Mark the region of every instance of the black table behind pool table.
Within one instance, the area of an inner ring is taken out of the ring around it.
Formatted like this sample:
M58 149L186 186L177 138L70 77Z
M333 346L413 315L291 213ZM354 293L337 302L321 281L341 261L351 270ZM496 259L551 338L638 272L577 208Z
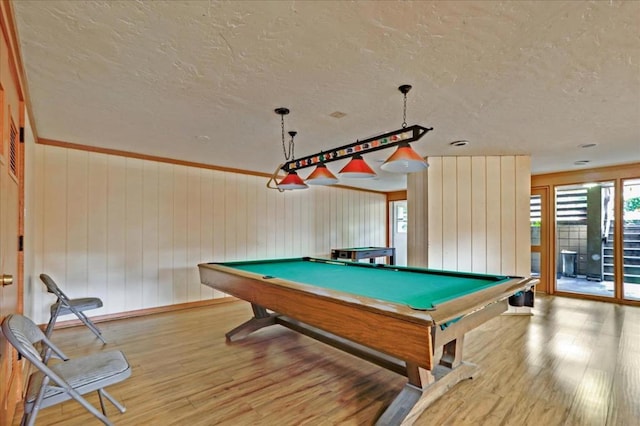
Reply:
M339 248L331 250L331 259L340 259L345 260L358 261L361 259L369 259L369 263L375 263L375 259L379 257L384 257L388 258L388 265L395 265L395 248L391 247L357 247L355 248Z

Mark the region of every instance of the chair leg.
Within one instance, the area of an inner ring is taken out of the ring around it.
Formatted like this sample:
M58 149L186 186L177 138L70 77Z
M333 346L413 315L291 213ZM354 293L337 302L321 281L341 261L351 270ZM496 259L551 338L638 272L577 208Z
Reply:
M98 389L97 394L98 392L99 400L102 412L105 416L107 415L103 399L102 389Z
M78 402L105 425L108 426L113 426L113 422L110 422L106 415L100 412L91 404L85 399L77 393L74 395L75 391L71 393L72 398Z
M127 409L118 401L104 389L100 389L98 392L108 399L120 412L120 413L124 413ZM100 398L101 400L102 402L102 398Z
M104 345L105 344L107 343L103 337L102 336L101 332L97 327L83 312L79 311L76 314L80 320L102 341Z
M28 417L26 420L25 426L33 426L35 422L35 413L32 412Z
M50 338L53 330L59 313L61 308L61 304L59 303L57 309L52 313L51 314L50 319L45 330L45 335L49 338Z
M25 418L23 415L23 421L27 420L26 421L26 426L32 426L35 424L35 420L39 411L44 395L46 389L50 381L49 376L44 376L40 390L38 394L29 411L29 415ZM25 403L25 416L27 413L27 407Z
M108 342L102 337L101 332L97 327L83 312L78 310L72 306L68 306L68 309L80 319L82 323L86 326L105 344Z

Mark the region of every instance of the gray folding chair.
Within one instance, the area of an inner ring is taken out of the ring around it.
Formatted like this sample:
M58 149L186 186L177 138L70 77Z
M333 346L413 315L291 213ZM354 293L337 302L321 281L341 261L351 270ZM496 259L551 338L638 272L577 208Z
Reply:
M126 408L105 391L105 387L122 381L131 376L131 367L121 351L100 352L71 360L27 317L16 314L10 314L3 320L1 328L4 335L9 342L36 370L29 377L24 400L24 413L20 426L32 426L40 409L45 408L73 399L78 402L105 425L113 425L106 416L103 397L109 400L122 414ZM97 391L102 413L81 395ZM39 342L43 347L42 356L35 346ZM61 359L62 362L48 362L52 357Z
M84 313L84 311L101 308L103 304L102 300L96 297L71 299L66 296L51 277L45 273L39 276L47 288L48 292L52 293L57 297L57 301L50 306L50 318L45 331L46 336L50 338L57 319L59 315L75 314L102 342L106 344L106 340L102 337L101 332L97 327Z

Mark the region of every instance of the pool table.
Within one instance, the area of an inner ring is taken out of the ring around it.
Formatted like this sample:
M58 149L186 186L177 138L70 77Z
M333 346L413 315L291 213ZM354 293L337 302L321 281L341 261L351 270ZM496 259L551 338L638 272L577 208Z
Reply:
M538 281L532 278L467 273L304 257L296 258L198 264L201 283L251 303L255 316L226 334L227 341L236 341L261 328L277 324L290 328L406 376L409 381L377 421L379 425L411 424L427 406L460 381L471 377L477 366L462 360L464 334L507 310L509 296L532 290ZM443 354L436 363L435 355L441 346Z

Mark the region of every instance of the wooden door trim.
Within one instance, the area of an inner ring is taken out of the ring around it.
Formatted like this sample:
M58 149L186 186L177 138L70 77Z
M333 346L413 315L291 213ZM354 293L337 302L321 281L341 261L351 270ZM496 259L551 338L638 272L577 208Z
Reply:
M540 244L537 246L531 245L531 252L540 252L540 280L543 285L539 290L553 295L555 288L555 280L553 279L555 272L555 264L552 260L551 251L551 244L553 240L552 235L551 228L553 224L550 206L550 188L547 186L531 187L531 195L539 195L541 200L541 213Z

